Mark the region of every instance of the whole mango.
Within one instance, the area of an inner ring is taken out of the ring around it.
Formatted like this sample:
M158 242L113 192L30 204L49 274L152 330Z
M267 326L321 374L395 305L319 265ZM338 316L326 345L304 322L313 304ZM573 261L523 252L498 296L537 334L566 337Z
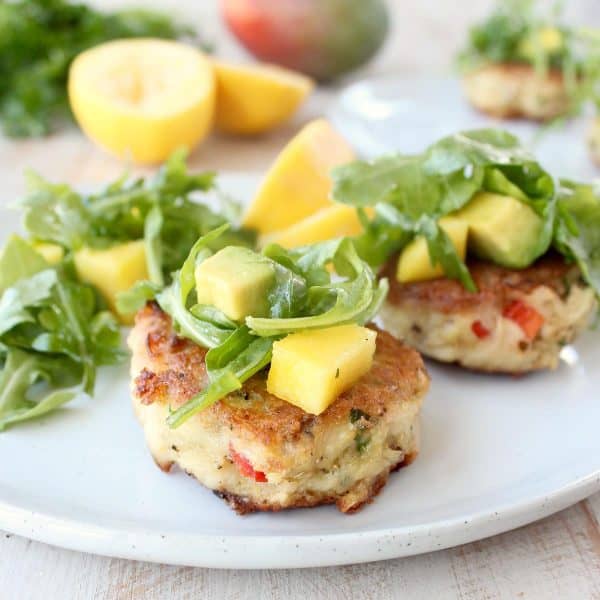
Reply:
M247 49L260 60L275 63L304 73L320 81L330 80L359 67L373 57L384 41L388 28L388 16L384 0L221 0L221 8L228 27Z

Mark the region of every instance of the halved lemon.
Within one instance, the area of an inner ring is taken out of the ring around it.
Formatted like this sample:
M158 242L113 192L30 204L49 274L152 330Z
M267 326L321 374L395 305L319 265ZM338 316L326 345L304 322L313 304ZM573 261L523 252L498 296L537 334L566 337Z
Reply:
M216 61L214 65L217 82L217 95L216 124L219 129L227 133L242 135L255 135L271 130L291 117L313 88L313 82L310 78L290 70L271 65L233 65Z
M178 147L193 148L208 134L214 118L215 86L214 72L210 60L196 48L177 42L154 39L128 39L105 43L83 52L72 63L69 74L68 91L72 110L81 128L91 139L116 156L123 158L130 158L139 163L161 163Z

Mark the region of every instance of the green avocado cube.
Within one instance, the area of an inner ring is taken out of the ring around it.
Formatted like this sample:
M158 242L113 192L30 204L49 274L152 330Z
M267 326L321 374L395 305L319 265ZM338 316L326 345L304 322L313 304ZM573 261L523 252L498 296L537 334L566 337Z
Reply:
M233 246L224 248L198 265L195 271L197 298L199 304L214 306L232 320L241 321L247 316L265 317L269 316L269 306L268 295L275 281L275 269L271 260L246 248Z
M538 241L543 229L543 221L533 209L523 202L513 197L487 192L478 192L468 204L456 213L457 217L467 222L469 226L468 249L482 259L510 268L525 268L537 259L539 254Z

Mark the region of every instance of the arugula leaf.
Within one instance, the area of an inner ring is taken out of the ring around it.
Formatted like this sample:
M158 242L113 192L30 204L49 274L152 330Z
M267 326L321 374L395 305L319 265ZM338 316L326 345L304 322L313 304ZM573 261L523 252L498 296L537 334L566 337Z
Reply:
M270 316L274 318L285 318L294 315L304 305L308 291L307 279L298 274L292 269L284 266L274 261L273 267L275 271L275 283L269 294L270 312Z
M247 328L241 327L231 335L221 347L211 349L206 356L206 361L210 382L209 386L191 400L169 415L167 423L171 428L176 428L194 414L205 409L230 393L241 388L244 382L268 365L271 359L273 339L269 338L257 338L249 334Z
M224 370L213 378L208 386L201 392L170 414L167 420L167 424L172 428L178 427L195 414L207 408L232 392L240 389L242 384L236 376L228 370Z
M405 156L397 154L388 154L380 157L373 161L357 161L345 164L335 168L332 173L334 181L333 196L334 200L358 207L374 206L380 203L387 202L393 192L399 190L399 182L409 178L411 173L419 179L415 185L428 185L428 181L421 178L418 168L420 156Z
M168 14L136 9L110 13L96 10L82 3L72 3L65 0L14 0L0 3L0 119L5 135L19 137L47 135L63 118L69 116L66 84L70 63L81 51L109 40L135 37L176 38L193 35L193 30L185 25L178 25Z
M26 175L27 195L19 204L25 208L24 217L24 227L37 240L55 243L66 248L77 250L83 245L89 226L83 198L67 185L50 183L34 172L28 171Z
M239 356L255 338L246 326L235 327L225 341L225 343L211 349L207 353L205 361L208 373L217 371L227 367L227 365Z
M26 278L44 269L48 266L46 262L41 255L36 252L25 240L13 235L9 239L9 243L5 247L0 255L0 295L7 288L11 286L21 279Z
M480 129L460 132L443 138L428 148L425 153L425 158L423 167L426 173L433 175L448 175L463 169L472 169L478 166L483 167L491 165L521 165L534 162L530 153L522 147L517 137L504 130L496 129Z
M283 318L262 318L250 316L246 318L246 324L254 334L263 337L277 336L296 331L318 328L322 328L354 322L360 317L362 324L374 316L373 310L377 297L376 292L381 289L387 289L387 280L382 280L377 283L374 273L361 261L350 239L342 239L333 245L326 242L325 248L330 251L333 246L335 250L334 255L319 254L319 244L315 244L317 251L314 255L323 261L322 267L332 262L347 279L308 289L306 306L298 316ZM302 248L296 249L296 253L302 252Z
M224 342L231 332L231 330L217 326L213 322L196 317L181 300L181 285L177 277L173 283L157 296L160 307L172 317L175 329L179 334L190 339L201 346L208 348L212 348L218 346Z
M199 319L206 321L224 329L234 329L239 326L236 322L230 319L222 312L212 306L206 305L196 304L189 309L192 314Z
M62 353L81 363L84 369L83 388L90 395L93 391L97 366L119 362L125 356L120 349L120 332L118 324L112 315L106 311L96 312L96 297L94 291L89 287L67 279L62 279L54 286L52 299L38 315L38 320L46 330L32 341L32 348L45 353Z
M0 431L13 424L32 419L52 411L81 394L81 390L77 387L64 389L64 383L76 383L67 381L69 374L77 371L78 365L67 359L55 358L12 348L8 350L4 365L0 372ZM45 384L43 392L35 394L31 393L34 385L41 382Z
M543 233L537 241L537 256L543 254L551 244L555 212L554 184L552 179L520 144L517 138L504 131L488 129L461 132L444 138L429 147L422 154L412 156L388 155L370 162L357 161L333 170L334 183L333 196L335 201L357 207L365 230L354 242L360 256L372 265L379 266L393 254L400 251L418 235L426 239L432 265L440 264L447 277L458 279L469 291L475 291L475 286L466 266L457 254L453 245L437 223L440 218L461 208L479 191L484 190L513 196L528 205L540 215L544 222ZM369 220L362 209L367 206L375 207L375 216Z
M199 238L192 247L179 272L178 280L179 279L181 291L180 298L184 305L188 297L195 285L195 270L197 265L212 254L209 246L216 240L229 228L229 224L224 224Z
M39 307L51 297L52 291L58 280L57 272L51 268L37 273L29 278L21 279L5 291L0 299L0 336L4 334L20 324L34 322L35 319L30 309Z
M596 295L600 297L600 189L591 185L582 184L562 179L559 191L558 210L558 217L555 230L554 245L563 254L577 263L585 280L594 290Z
M461 281L467 291L476 292L477 288L466 265L457 255L455 248L450 239L441 227L433 220L427 219L422 224L419 231L425 238L427 242L428 252L433 265L440 264L447 277Z
M143 280L135 283L133 287L126 291L118 294L116 304L117 311L121 314L126 315L135 313L141 309L149 301L154 299L163 287L150 281Z
M157 285L164 286L164 275L162 266L163 250L162 246L161 233L164 223L164 218L159 206L153 206L148 213L144 225L144 233L146 260L150 280Z
M7 279L15 279L14 283L3 291L0 297L0 357L4 358L0 371L0 430L9 425L49 412L80 394L93 393L97 366L117 363L125 357L120 348L120 331L116 319L107 311L100 310L96 294L92 289L73 278L68 263L52 269L33 251L29 253L23 240L14 236L8 241L2 257L18 257L12 272L7 269Z
M176 330L182 335L207 348L213 348L223 343L231 333L231 328L225 327L215 324L214 319L208 319L197 316L187 308L198 303L190 302L189 298L194 288L195 283L194 270L199 261L212 254L209 248L227 229L229 225L225 224L210 232L197 240L181 268L178 272L174 274L172 284L156 296L156 300L164 311L171 315Z

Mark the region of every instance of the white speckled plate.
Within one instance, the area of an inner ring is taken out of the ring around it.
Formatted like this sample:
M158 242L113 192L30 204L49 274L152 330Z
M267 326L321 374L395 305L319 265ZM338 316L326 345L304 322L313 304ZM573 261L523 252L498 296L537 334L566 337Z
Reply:
M67 548L124 558L209 567L250 568L307 567L372 561L430 551L486 537L533 521L560 509L600 489L600 400L597 393L600 388L600 335L590 332L564 354L566 359L558 371L519 379L473 375L450 367L429 365L433 383L422 414L422 452L414 464L394 474L376 501L357 514L346 516L329 507L239 517L214 495L180 472L165 474L156 467L145 447L143 436L130 407L126 366L105 370L99 378L95 400L75 402L61 412L0 434L0 529ZM224 178L224 187L243 199L252 194L257 178L237 175ZM0 240L17 227L16 217L0 209Z

